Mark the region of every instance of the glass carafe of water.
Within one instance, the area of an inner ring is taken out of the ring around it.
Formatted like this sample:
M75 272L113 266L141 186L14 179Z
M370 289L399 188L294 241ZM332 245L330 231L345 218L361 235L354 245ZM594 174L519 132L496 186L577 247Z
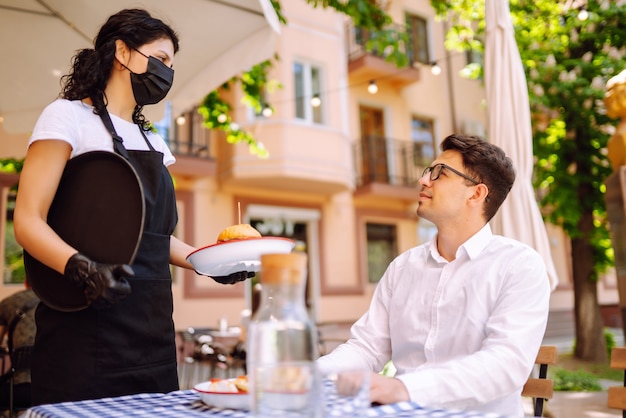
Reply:
M317 417L320 409L318 403L319 378L314 364L317 357L317 332L314 324L308 314L304 300L306 275L307 256L303 253L261 255L261 272L260 279L262 286L261 302L249 325L247 344L247 366L250 389L252 415L256 417L285 417L292 418Z

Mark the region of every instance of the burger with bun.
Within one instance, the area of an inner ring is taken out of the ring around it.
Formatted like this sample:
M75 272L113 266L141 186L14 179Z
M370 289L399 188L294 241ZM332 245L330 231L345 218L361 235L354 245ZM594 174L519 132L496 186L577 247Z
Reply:
M254 228L249 224L236 224L228 227L221 231L217 239L218 243L227 241L232 240L247 239L256 238L262 238L261 234Z

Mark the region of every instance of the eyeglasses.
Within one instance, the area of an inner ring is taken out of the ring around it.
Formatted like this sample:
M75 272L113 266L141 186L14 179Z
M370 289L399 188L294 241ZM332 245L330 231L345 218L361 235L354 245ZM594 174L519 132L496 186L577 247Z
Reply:
M480 182L453 168L443 163L440 163L426 168L425 169L422 174L422 177L428 174L431 181L437 180L440 176L444 168L449 170L454 173L462 177L476 185L480 184Z

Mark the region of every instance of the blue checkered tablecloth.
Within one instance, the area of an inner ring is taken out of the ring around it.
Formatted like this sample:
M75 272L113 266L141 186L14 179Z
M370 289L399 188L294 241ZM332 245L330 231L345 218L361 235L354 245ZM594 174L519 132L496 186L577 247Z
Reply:
M22 417L29 418L68 418L157 417L161 418L180 417L251 418L250 412L246 411L223 409L207 406L202 402L198 393L192 390L184 390L163 394L142 394L92 400L44 405L30 408ZM366 417L427 417L450 418L500 418L498 415L422 408L412 402L403 402L394 404L369 408Z

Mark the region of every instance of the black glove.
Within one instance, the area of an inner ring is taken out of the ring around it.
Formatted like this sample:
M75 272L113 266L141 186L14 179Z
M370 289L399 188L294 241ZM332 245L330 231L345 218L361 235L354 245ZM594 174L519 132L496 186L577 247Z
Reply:
M124 298L131 292L131 288L125 277L133 277L134 273L131 267L125 264L102 264L93 261L81 253L75 253L68 261L65 268L65 276L82 288L84 293L88 300L89 304L95 303L98 306L105 306L110 305Z
M226 276L210 276L217 282L223 284L234 284L238 282L246 280L248 278L254 277L256 273L255 272L239 271L241 272L236 272Z

